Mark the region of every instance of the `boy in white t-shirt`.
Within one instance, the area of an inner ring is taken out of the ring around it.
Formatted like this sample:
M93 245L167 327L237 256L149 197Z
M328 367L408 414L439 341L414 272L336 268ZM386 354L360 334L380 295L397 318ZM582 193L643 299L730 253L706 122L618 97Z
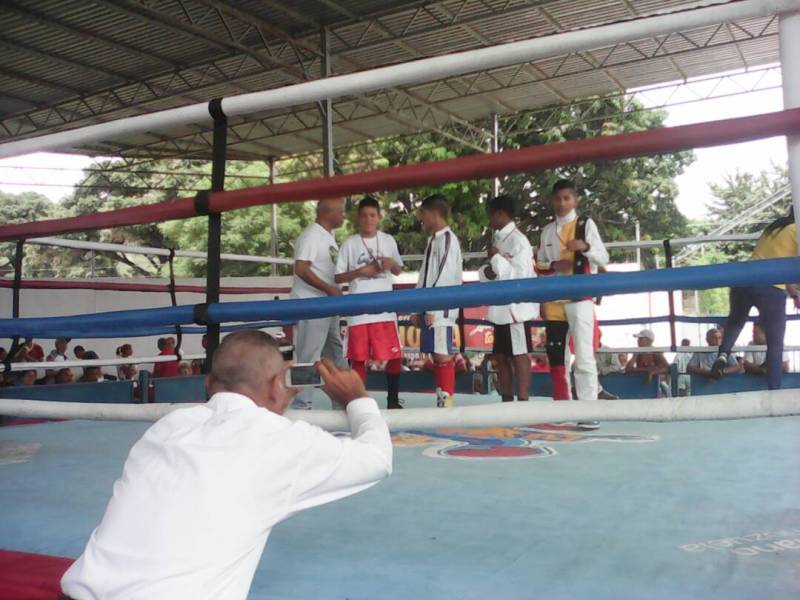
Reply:
M530 354L532 350L531 332L532 322L539 312L539 305L530 301L489 307L488 318L494 325L494 340L492 353L497 369L497 387L503 402L514 401L514 380L517 385L517 399L522 402L529 399L530 379ZM514 224L515 209L513 197L502 195L490 200L488 204L489 219L493 232L493 241L488 251L489 263L479 268L480 281L523 279L536 277L533 265L533 249L528 239Z
M335 280L337 284L349 283L351 294L389 291L393 289L391 275L398 275L401 271L403 264L396 242L392 236L379 230L381 215L380 205L374 197L366 196L358 204L358 219L359 233L349 237L341 246L337 259ZM392 409L402 408L399 402L399 375L402 369L402 350L397 327L397 315L391 312L376 314L366 314L348 317L347 346L347 356L353 368L366 383L367 374L366 361L386 362L387 390L387 408Z
M333 233L344 221L344 199L323 200L317 204L317 220L303 230L294 245L294 276L290 298L311 298L341 295L341 291L335 280L335 263L338 247ZM294 360L298 363L315 363L322 357L328 358L340 367L346 367L339 328L339 315L322 318L297 321L294 330ZM292 408L311 408L312 389L306 389L295 397Z
M424 261L416 287L421 288L461 286L463 277L462 256L459 241L448 225L450 209L446 198L441 194L434 194L425 198L421 204L419 212L419 219L424 229L431 232L426 248ZM420 350L433 356L437 401L437 407L452 407L455 390L455 374L453 358L453 330L459 312L457 308L452 309L428 311L423 314L412 316L412 324L421 328L420 343Z

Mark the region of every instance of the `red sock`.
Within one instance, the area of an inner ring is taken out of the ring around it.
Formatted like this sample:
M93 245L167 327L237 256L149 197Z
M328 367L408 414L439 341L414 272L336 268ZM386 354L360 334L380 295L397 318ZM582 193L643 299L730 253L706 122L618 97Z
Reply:
M554 400L570 400L571 396L565 366L550 366L550 374L552 382L552 394Z
M352 361L351 365L353 370L358 374L365 384L367 380L367 373L365 361Z
M385 369L387 374L400 374L402 371L402 359L393 359L388 361Z
M455 371L453 361L449 361L443 364L436 363L434 367L434 375L437 388L438 387L452 396L455 392Z

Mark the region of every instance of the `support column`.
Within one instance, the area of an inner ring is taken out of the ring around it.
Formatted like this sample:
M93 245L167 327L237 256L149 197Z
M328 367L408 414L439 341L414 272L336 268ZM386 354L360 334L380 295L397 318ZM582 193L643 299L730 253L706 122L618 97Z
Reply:
M278 205L273 202L270 206L271 215L270 220L270 256L277 259L278 253ZM268 161L269 173L269 184L274 186L275 180L275 161L274 157L270 157ZM274 276L278 275L278 271L277 264L273 263L272 268L272 275Z
M320 102L320 108L323 118L322 140L323 144L323 174L326 178L334 175L333 125L332 101L329 97ZM331 75L330 52L330 45L329 34L327 28L322 28L320 40L322 53L321 64L321 77L328 77Z
M227 118L222 109L220 100L212 100L209 106L209 110L214 120L212 155L211 192L224 190L226 162L227 134ZM209 212L208 218L207 277L206 304L219 302L221 259L221 213ZM220 332L219 323L208 323L207 328L207 338L206 359L204 364L206 372L210 371L214 353L219 344Z
M492 153L498 153L500 149L499 136L499 119L497 113L492 113L492 143L491 147ZM497 197L500 192L500 180L498 176L492 179L492 193L493 197Z
M800 107L800 12L780 14L779 19L780 54L784 109ZM800 230L800 135L787 135L788 163L788 172L794 207L795 221ZM800 240L798 240L798 255L800 255Z

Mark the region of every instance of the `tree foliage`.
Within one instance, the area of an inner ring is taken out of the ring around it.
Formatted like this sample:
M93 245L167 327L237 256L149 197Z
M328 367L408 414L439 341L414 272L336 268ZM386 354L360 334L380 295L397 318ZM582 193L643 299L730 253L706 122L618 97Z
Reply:
M542 226L552 219L548 189L560 176L575 179L582 191L582 210L594 218L606 240L633 239L636 220L647 237L658 238L685 235L687 223L674 204L677 191L675 179L693 159L690 151L624 160L587 163L549 171L509 175L501 180L502 191L519 199L520 226L535 243ZM85 214L153 203L173 198L189 196L210 186L210 166L205 162L185 160L161 160L121 168L114 161L88 172L74 193L57 205L32 202L9 209L18 202L0 201L8 215L6 222ZM625 100L598 98L578 113L576 108L558 106L520 118L501 142L507 150L650 129L664 125L664 111L645 111ZM416 214L420 200L432 192L443 192L451 202L453 227L465 252L485 249L489 236L485 203L492 189L490 180L471 180L378 195L385 208L385 230L396 236L402 253L422 253L427 235L421 230ZM428 133L405 138L377 141L339 154L340 161L358 170L450 159L474 152L450 140ZM85 276L92 270L96 275L149 276L166 274L165 258L132 255L41 249L27 266L48 269L48 275L63 277ZM205 250L207 244L206 219L198 218L99 231L72 236L79 239L158 247ZM265 206L224 213L222 252L267 256L270 252L270 206ZM292 241L314 217L312 203L290 203L279 207L278 246L280 255L291 256ZM266 177L266 163L229 161L226 190L255 184L238 176ZM224 261L222 275L256 275L272 273L268 266L252 263ZM175 272L180 276L202 276L206 271L204 261L177 259ZM300 172L316 159L281 161L283 173ZM354 230L352 222L337 233L340 239ZM296 174L282 177L284 181L304 177Z
M711 183L710 188L714 198L708 206L709 219L693 224L692 231L693 235L705 235L728 223L733 216L751 215L751 219L732 233L755 233L763 230L767 224L788 212L792 200L789 196L765 210L755 212L753 208L754 204L771 196L788 185L788 173L785 167L774 166L770 169L757 174L736 172L724 176L722 184ZM748 260L756 242L735 242L731 243L705 245L691 257L690 263L696 265L718 264ZM727 314L729 307L729 296L727 288L700 290L697 312L703 315Z
M709 218L695 225L694 230L697 234L707 234L719 227L728 223L731 218L750 214L750 219L733 233L754 233L762 231L766 226L777 218L786 215L791 205L791 196L787 194L784 199L761 211L754 211L753 206L760 201L768 198L789 185L787 167L775 165L770 169L762 171L757 174L736 172L724 176L722 184L711 183L710 188L714 198L708 207ZM717 244L714 249L705 248L704 252L712 252L712 256L718 256L718 262L743 261L748 259L756 243L736 243Z

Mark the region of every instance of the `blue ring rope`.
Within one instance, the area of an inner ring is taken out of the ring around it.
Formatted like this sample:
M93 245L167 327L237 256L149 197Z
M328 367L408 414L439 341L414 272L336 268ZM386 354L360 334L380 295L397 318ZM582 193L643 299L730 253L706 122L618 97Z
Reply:
M449 287L419 289L307 299L215 303L208 306L209 317L215 322L293 321L338 315L343 316L398 311L409 313L454 308L454 304L464 307L504 304L527 301L539 302L567 298L581 298L651 291L661 291L739 286L770 285L800 280L800 258L782 258L742 263L689 267L629 273L609 273L590 276L551 277L495 282L461 286L454 290ZM15 336L48 337L54 331L74 331L84 338L100 337L102 333L122 337L135 330L193 324L193 305L183 305L174 307L128 310L63 317L0 319L0 337Z

